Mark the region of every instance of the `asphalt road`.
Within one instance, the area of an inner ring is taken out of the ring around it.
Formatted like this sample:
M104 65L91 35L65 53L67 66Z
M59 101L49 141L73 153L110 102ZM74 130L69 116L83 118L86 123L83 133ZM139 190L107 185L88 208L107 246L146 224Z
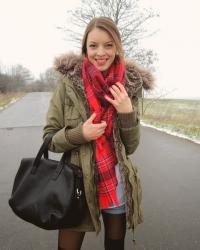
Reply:
M162 133L153 129L143 127L141 130L141 143L134 155L134 161L138 166L142 182L143 190L143 201L145 221L136 231L136 237L137 245L133 247L131 233L127 233L126 242L126 250L132 249L141 250L200 250L200 197L199 193L200 187L200 146L189 141ZM45 121L45 114L48 106L50 93L30 93L21 100L0 112L0 226L0 250L57 250L57 232L39 229L23 221L15 216L8 205L8 200L11 192L13 180L19 165L21 158L29 156L35 156L42 141L42 127ZM98 236L93 233L87 233L83 245L83 250L103 250L103 232Z

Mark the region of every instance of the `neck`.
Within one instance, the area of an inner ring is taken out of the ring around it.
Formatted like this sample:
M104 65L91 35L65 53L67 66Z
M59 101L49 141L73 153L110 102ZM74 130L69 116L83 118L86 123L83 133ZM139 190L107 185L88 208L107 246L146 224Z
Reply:
M104 71L102 73L104 77L107 77L108 75L108 70Z

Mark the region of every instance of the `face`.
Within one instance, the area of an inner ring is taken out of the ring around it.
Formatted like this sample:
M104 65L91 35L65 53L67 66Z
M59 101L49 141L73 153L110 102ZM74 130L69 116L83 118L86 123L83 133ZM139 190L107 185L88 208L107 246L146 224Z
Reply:
M116 46L112 38L109 34L109 33L103 30L98 28L94 28L93 30L88 33L87 41L86 44L87 52L87 56L89 60L96 68L104 73L106 73L109 68L113 62L115 58L116 52Z

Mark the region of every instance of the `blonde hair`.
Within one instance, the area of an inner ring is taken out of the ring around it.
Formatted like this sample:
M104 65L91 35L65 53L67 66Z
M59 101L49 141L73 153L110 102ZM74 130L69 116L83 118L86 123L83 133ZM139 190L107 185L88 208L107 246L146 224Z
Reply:
M86 48L88 34L95 28L98 28L103 30L107 32L112 38L116 46L117 52L120 58L122 58L124 57L124 53L122 45L120 33L116 25L112 19L108 17L96 17L92 19L88 24L85 31L82 42L82 55L86 56L87 54L87 46Z

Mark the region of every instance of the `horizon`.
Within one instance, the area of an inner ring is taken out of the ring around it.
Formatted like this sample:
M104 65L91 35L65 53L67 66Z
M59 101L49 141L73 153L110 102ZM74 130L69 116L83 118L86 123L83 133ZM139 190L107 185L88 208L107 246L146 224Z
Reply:
M200 83L198 83L198 63L200 55L200 31L198 25L200 21L199 10L200 4L197 0L193 0L193 4L179 0L175 1L170 0L165 2L160 2L160 0L141 0L137 3L143 8L147 9L151 8L159 13L160 17L153 20L149 20L145 27L148 31L159 30L156 34L141 40L142 47L146 49L151 49L158 54L159 61L154 63L156 70L154 73L156 80L156 88L160 93L164 89L167 94L167 98L200 98ZM66 24L67 16L67 10L73 9L80 5L80 0L76 0L71 3L61 0L44 1L34 0L27 1L23 0L19 0L15 2L8 0L1 3L0 16L1 42L0 49L0 65L8 67L12 65L21 64L32 72L34 78L38 78L40 74L53 65L54 58L64 53L76 51L74 44L68 41L64 40L65 34L56 28L59 26L69 27L70 23Z
M196 97L163 97L159 98L155 97L144 97L144 99L150 99L165 100L195 100L200 101L200 96Z

